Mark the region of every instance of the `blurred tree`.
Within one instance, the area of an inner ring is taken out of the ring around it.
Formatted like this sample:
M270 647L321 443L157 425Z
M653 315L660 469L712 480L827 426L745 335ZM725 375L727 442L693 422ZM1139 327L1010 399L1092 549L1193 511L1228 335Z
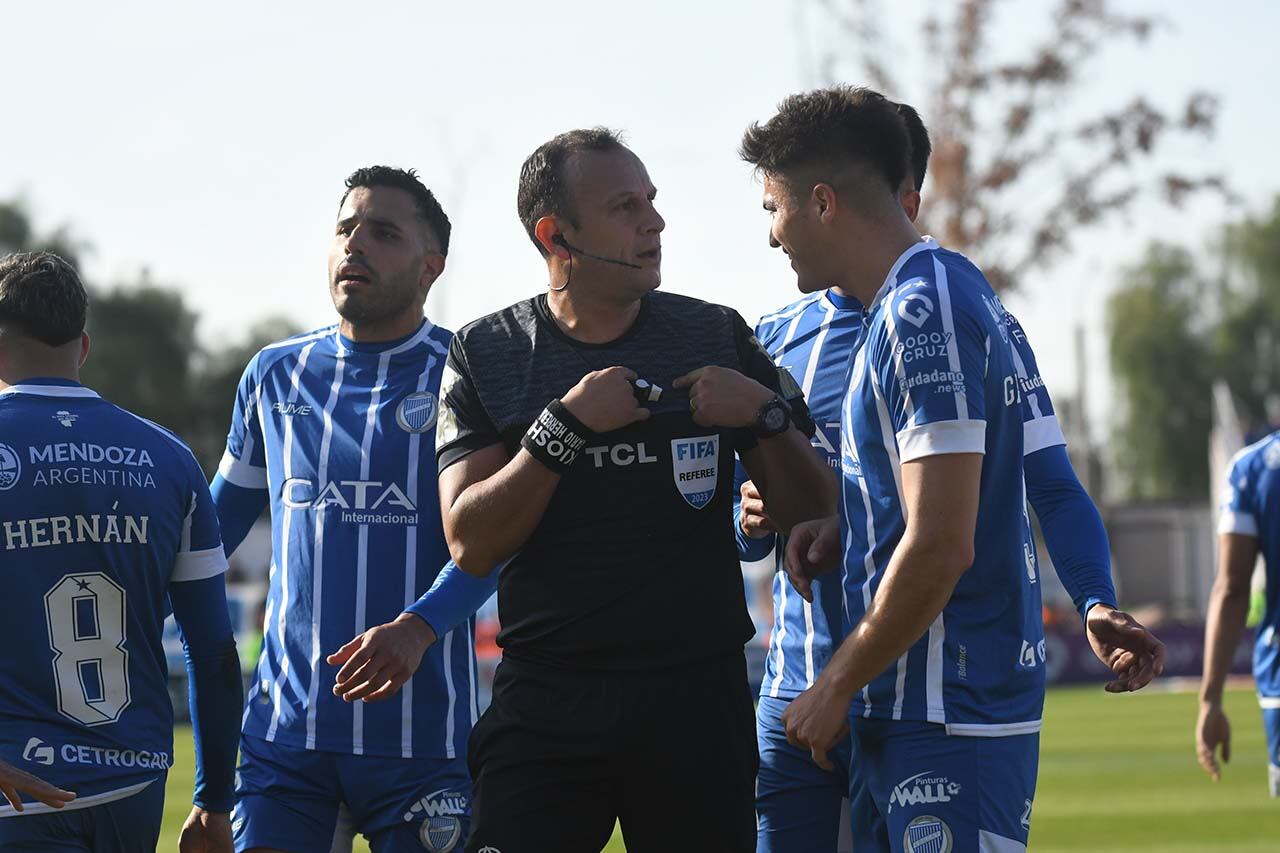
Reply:
M90 295L88 327L92 340L90 357L81 373L83 381L107 399L168 428L183 438L191 447L208 476L214 473L223 451L238 381L246 364L262 346L296 333L297 326L284 318L270 317L252 323L241 338L206 351L197 341L198 314L188 306L179 290L155 284L145 269L136 280L104 289L85 282ZM52 250L76 266L87 247L63 227L47 234L38 233L22 201L0 202L0 252Z
M88 250L87 245L73 238L66 226L62 226L47 234L37 234L25 205L20 199L5 202L0 200L0 254L23 251L45 250L54 252L79 269L82 254Z
M933 69L928 102L917 104L930 131L933 148L921 219L922 229L938 236L944 246L979 256L983 270L997 290L1017 286L1033 268L1046 264L1070 248L1074 233L1128 209L1147 186L1174 206L1204 189L1231 197L1219 174L1192 175L1159 169L1155 159L1159 145L1172 135L1213 135L1219 99L1207 91L1190 92L1176 110L1164 110L1139 92L1112 109L1073 120L1072 101L1085 84L1088 65L1108 43L1127 37L1144 43L1162 22L1150 16L1117 14L1108 0L1059 0L1048 15L1048 29L1043 39L1010 52L1008 40L998 42L995 27L996 0L962 0L934 8L951 9L950 18L931 12L924 21L922 51ZM822 54L818 74L828 82L854 77L895 98L904 95L885 58L891 44L878 24L887 18L878 0L812 0L834 26L823 29L840 44ZM1043 6L1018 4L1018 15ZM861 73L848 74L850 64Z
M1201 304L1207 292L1188 250L1152 243L1142 260L1122 274L1123 285L1108 300L1107 321L1111 366L1123 402L1116 459L1131 498L1201 501L1209 494L1208 439L1212 423L1211 388L1214 372Z
M224 451L239 381L248 363L263 346L296 335L300 330L294 322L278 316L270 316L251 323L241 339L205 353L198 370L197 389L192 398L192 408L198 422L188 434L188 441L207 474L212 477Z
M1231 389L1249 430L1255 432L1280 423L1280 259L1280 200L1279 196L1266 214L1228 226L1221 247L1225 272L1219 291L1218 322L1212 338L1215 367Z

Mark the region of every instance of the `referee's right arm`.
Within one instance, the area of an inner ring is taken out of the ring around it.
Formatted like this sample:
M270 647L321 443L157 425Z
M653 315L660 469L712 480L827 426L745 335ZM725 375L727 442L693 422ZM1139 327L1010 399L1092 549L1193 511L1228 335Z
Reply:
M468 437L469 425L492 421L485 413L473 411L479 402L467 376L456 368L450 386L442 391L443 414L453 435L438 436L439 483L444 531L451 555L458 566L469 574L484 576L519 551L538 525L563 473L596 434L615 430L649 416L649 411L638 404L632 384L637 374L623 367L613 367L587 374L560 400L552 400L529 429L513 457L499 440L462 454L450 453L449 444L476 444L474 431ZM451 352L451 365L457 364Z

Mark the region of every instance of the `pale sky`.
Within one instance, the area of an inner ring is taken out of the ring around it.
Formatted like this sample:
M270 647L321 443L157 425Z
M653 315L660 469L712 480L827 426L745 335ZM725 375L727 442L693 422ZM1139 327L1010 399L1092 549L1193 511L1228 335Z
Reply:
M159 3L18 3L1 0L4 34L0 70L6 83L4 129L0 136L0 198L25 197L41 229L64 223L95 247L85 266L93 282L131 280L145 266L157 282L179 288L202 317L199 334L209 346L267 314L283 314L307 329L334 321L324 279L326 258L343 178L358 166L380 163L417 168L455 224L448 266L427 304L433 320L451 328L542 290L547 271L515 217L518 166L535 147L560 130L602 124L623 130L659 189L658 207L665 218L663 288L735 306L749 321L796 298L793 274L781 254L769 249L759 184L734 152L747 123L768 118L782 96L817 84L812 57L831 35L814 3L805 12L786 0L513 3ZM1223 170L1252 210L1261 210L1280 189L1273 151L1280 124L1271 105L1278 77L1256 35L1280 32L1280 5L1259 0L1219 3L1117 1L1122 10L1156 11L1172 25L1144 47L1118 46L1092 64L1077 110L1121 104L1139 91L1169 107L1193 87L1217 91L1224 100L1214 141L1180 146L1164 160L1194 170ZM1110 390L1102 330L1104 304L1121 268L1155 237L1198 244L1229 217L1221 204L1204 202L1174 213L1149 204L1081 240L1068 260L1029 279L1007 303L1027 328L1049 387L1065 397L1077 388L1071 329L1089 326L1088 374L1094 438L1107 435ZM903 91L885 94L916 103L928 124L929 83L938 64L912 36L923 10L948 7L938 0L883 3L892 14L883 25ZM1004 3L994 50L1008 52L1043 28L1050 2Z

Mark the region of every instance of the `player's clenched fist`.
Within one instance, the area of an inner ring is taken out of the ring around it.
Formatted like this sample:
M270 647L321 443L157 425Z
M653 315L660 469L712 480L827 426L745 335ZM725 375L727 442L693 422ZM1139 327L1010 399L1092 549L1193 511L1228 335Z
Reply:
M688 389L691 413L694 421L700 425L733 428L753 426L761 407L775 396L774 392L758 382L735 370L716 366L706 366L677 378L672 385L677 389Z
M788 539L784 565L787 575L793 586L805 600L812 602L811 580L837 567L840 554L839 527L838 517L834 515L796 525L792 530Z
M636 372L624 367L616 366L586 374L560 401L582 424L595 433L604 433L619 429L635 422L647 419L650 415L649 410L640 405L637 399L633 383L637 376Z
M777 528L767 514L765 510L763 499L753 481L747 480L742 485L740 491L741 498L740 527L744 534L752 538L762 538L777 532Z

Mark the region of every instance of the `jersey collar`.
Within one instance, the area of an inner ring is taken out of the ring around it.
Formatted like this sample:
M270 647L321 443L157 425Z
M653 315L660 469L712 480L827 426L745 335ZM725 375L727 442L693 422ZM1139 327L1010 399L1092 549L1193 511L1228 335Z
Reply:
M843 311L858 311L862 310L862 305L856 298L842 295L836 292L833 288L828 288L825 293L826 300L838 310Z
M383 354L395 354L412 348L422 342L434 327L432 323L424 317L418 328L408 336L396 340L373 342L356 342L345 337L339 331L335 330L338 351L344 354L354 353Z
M12 394L27 394L51 397L76 398L99 398L98 393L71 380L55 378L29 378L18 384L12 385L0 391L0 396L6 396Z
M888 273L882 286L871 303L868 314L873 313L883 298L887 296L897 283L898 276L902 268L912 257L923 251L936 250L940 248L938 243L932 236L924 236L922 240L913 244L904 251L895 262Z

